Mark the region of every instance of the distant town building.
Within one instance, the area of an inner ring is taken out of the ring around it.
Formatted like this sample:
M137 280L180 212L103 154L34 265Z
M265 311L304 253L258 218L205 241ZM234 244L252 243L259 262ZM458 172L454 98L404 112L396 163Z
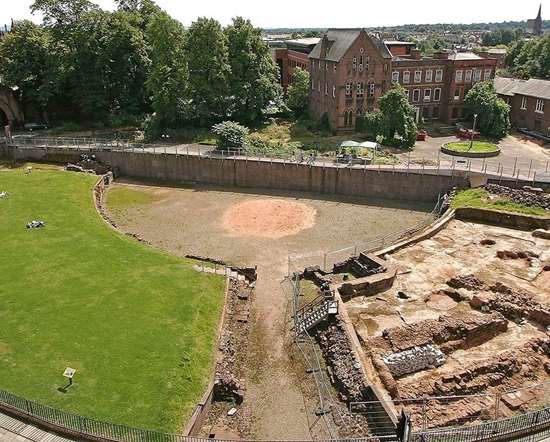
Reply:
M550 81L546 80L534 79L524 80L511 78L497 77L495 80L495 87L499 96L505 100L511 107L510 118L513 125L519 128L525 128L550 136Z
M309 54L310 66L310 111L313 118L319 118L326 113L332 128L338 131L354 130L357 117L377 108L379 98L388 91L392 84L399 84L404 87L410 103L415 107L417 119L440 119L447 122L455 121L463 117L464 98L471 87L477 82L494 79L497 59L488 55L482 56L469 52L440 52L431 57L424 56L410 42L384 41L362 29L330 29Z
M526 33L535 36L539 36L543 34L542 25L543 25L542 14L542 3L539 7L538 16L534 19L529 19L527 22L527 28Z

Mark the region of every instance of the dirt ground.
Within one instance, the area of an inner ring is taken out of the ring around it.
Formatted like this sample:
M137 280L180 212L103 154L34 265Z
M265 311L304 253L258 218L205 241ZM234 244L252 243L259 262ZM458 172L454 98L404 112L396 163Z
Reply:
M488 285L478 289L477 297L501 283L512 291L524 293L530 303L539 303L545 310L550 303L550 271L543 271L550 261L549 241L531 236L530 232L507 229L500 227L469 223L455 220L433 237L387 257L388 262L397 267L398 275L393 287L385 292L371 297L358 297L346 303L347 310L365 347L373 348L375 342L397 344L397 336L403 337L399 345L407 347L407 339L413 347L412 338L421 341L428 325L442 316L480 321L489 320L493 307L474 308L475 304L465 298L456 300L457 293L465 294L462 288L454 292L448 284L449 279L464 275L473 275ZM516 358L510 351L525 348L530 351L529 342L548 339L546 318L539 320L524 316L515 321L505 308L494 313L507 322L507 327L497 331L488 327L469 342L465 341L454 350L448 350L445 363L437 368L432 367L396 378L398 393L417 397L434 395L432 387L443 379L449 379L463 371L468 375L477 367L487 362ZM547 369L537 365L541 359L533 358L534 365L508 375L503 381L496 380L490 385L461 385L467 390L484 392L492 387L517 388L550 380ZM505 303L504 294L496 294L497 302ZM403 330L400 334L394 330Z
M192 254L222 259L233 265L258 265L258 278L253 305L252 322L246 377L247 388L242 412L251 425L245 437L276 440L306 439L324 436L319 430L319 420L314 414L315 403L310 401L311 389L302 385L305 377L302 372L296 374L296 367L303 367L295 358L290 330L288 326L290 297L284 279L287 272L287 258L289 254L304 254L342 248L353 244L410 227L424 218L431 206L414 202L370 201L359 199L322 199L318 196L297 193L273 194L205 187L173 188L122 182L113 187L126 186L153 196L151 204L113 211L111 215L122 230L138 234L154 245L179 255ZM275 222L267 222L266 218L274 216ZM305 378L313 383L313 377Z

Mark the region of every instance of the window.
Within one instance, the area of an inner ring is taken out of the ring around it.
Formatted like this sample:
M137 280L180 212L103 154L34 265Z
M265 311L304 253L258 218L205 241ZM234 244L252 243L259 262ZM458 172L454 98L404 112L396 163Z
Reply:
M486 81L490 79L491 79L492 71L491 69L486 69L484 73L484 80Z
M364 53L364 49L362 48L360 48L360 54L363 54Z
M363 55L360 55L359 60L359 70L362 71L363 69Z
M455 74L455 82L462 82L463 78L463 71L461 70L457 70Z
M433 70L429 69L431 70L427 70L425 74L425 81L428 82L432 82L433 76Z
M321 90L321 83L319 79L318 84L318 91L320 94Z
M337 70L337 65L335 62L333 65L333 72L336 72Z
M335 98L336 94L335 95L336 87L334 84L332 87L332 98Z
M346 96L351 96L352 92L352 84L351 80L348 80L346 83Z
M325 81L325 95L328 95L328 85Z
M367 56L365 60L365 64L364 67L366 71L369 71L369 64L370 58Z
M405 89L405 94L407 98L407 100L410 100L410 91L409 89Z
M398 71L394 71L393 73L392 71L392 83L396 84L397 83L399 82L399 73Z
M438 69L436 70L435 81L438 82L442 82L443 80L443 71L442 69Z
M465 73L465 82L471 82L472 80L472 70L466 70Z
M520 109L522 110L526 110L527 108L527 97L523 96L525 97L522 97L522 100Z
M418 102L420 99L420 91L419 89L415 89L414 91L413 89L413 102Z
M368 93L370 97L373 97L375 94L375 84L373 83L369 83L369 88Z
M473 72L473 78L474 82L477 82L481 80L481 70L479 69L475 69Z
M318 70L321 70L321 61L319 58L318 63Z
M434 101L439 102L441 98L441 88L435 88L434 91Z
M425 89L424 92L424 101L427 102L431 101L431 97L432 91L431 89Z
M356 94L357 98L363 98L364 94L364 83L362 82L357 82L356 89Z
M422 71L420 70L416 70L414 74L414 82L416 83L420 83L422 79Z
M540 113L544 113L544 100L540 99L537 99L536 105L535 112Z
M313 79L311 82L311 90L314 90L315 88L315 82Z
M357 65L357 58L355 57L353 57L353 69L356 69Z
M328 70L328 64L329 64L326 60L325 62L325 70Z
M455 101L460 100L461 93L460 88L456 88L454 92L454 99Z
M403 76L403 83L408 84L410 83L410 71L404 71Z

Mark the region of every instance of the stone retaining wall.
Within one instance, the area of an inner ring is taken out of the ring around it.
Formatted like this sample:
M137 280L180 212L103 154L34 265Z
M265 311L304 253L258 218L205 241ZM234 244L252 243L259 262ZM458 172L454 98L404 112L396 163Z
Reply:
M311 166L304 164L258 160L208 158L198 156L154 154L113 151L98 151L94 153L99 161L109 165L119 174L123 176L182 183L196 182L196 183L248 188L267 188L275 190L313 192L313 193L432 202L440 195L447 193L452 187L469 188L468 172L456 172L454 176L426 174L419 172L394 172L390 170L383 170L329 166ZM77 151L59 148L24 148L18 149L11 146L1 146L0 155L11 159L63 163L76 162L81 154Z
M533 215L528 215L516 213L479 208L472 208L466 207L455 209L455 215L456 219L487 223L524 230L550 229L550 217L547 218Z

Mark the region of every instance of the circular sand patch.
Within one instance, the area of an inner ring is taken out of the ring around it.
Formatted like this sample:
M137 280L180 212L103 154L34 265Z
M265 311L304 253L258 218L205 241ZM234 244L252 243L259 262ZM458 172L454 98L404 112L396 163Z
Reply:
M305 204L291 201L275 199L256 199L245 201L232 206L223 214L222 221L224 229L234 236L249 236L275 239L296 234L303 230L313 227L315 223L316 210Z

